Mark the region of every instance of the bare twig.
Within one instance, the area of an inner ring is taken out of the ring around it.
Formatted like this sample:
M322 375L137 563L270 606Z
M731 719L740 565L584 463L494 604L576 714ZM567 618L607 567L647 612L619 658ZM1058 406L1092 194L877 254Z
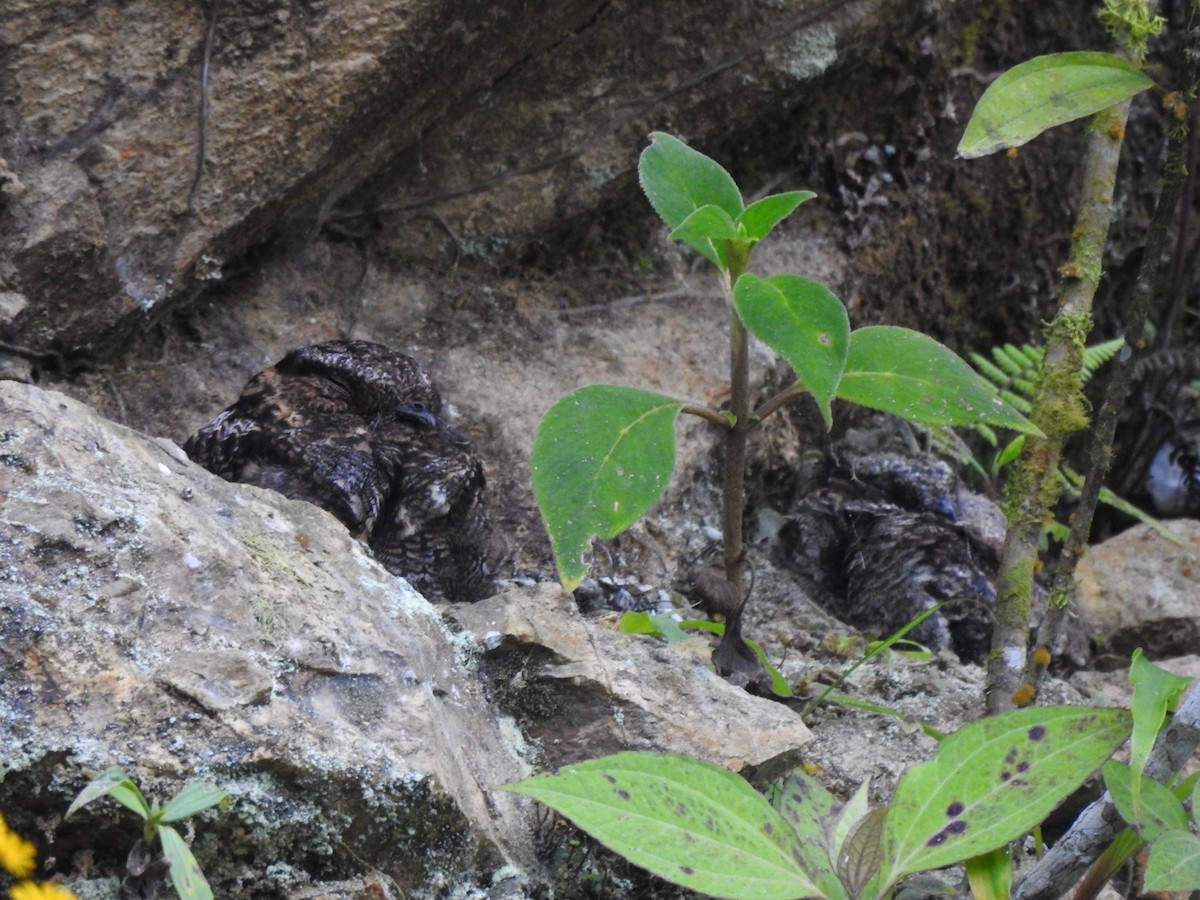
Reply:
M164 287L171 277L171 271L188 227L195 215L196 208L195 203L203 176L207 149L207 130L209 107L208 89L211 58L218 18L219 0L210 0L209 19L203 46L200 76L197 123L196 151L193 175L186 198L185 210L163 264L160 277Z

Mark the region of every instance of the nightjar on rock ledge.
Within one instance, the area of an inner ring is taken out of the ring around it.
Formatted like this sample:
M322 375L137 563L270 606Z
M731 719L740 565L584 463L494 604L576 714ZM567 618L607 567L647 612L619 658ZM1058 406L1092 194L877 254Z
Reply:
M772 550L776 560L797 574L811 596L846 623L884 638L914 618L947 600L959 600L934 612L907 636L934 650L952 649L965 659L980 662L989 649L995 593L992 583L1004 537L1004 515L990 501L966 491L945 463L932 458L890 452L858 453L843 449L838 460L827 464L791 510Z
M251 378L237 401L189 439L182 447L191 459L227 480L273 489L291 498L310 501L335 515L368 546L390 572L403 576L431 600L480 600L492 591L490 551L491 531L482 498L485 482L482 468L469 443L440 419L441 400L427 373L415 361L380 344L363 341L331 341L294 350L276 364Z

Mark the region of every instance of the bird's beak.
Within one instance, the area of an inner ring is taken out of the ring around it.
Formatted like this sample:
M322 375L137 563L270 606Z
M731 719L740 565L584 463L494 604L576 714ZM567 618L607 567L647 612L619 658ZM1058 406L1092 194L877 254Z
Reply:
M437 417L425 404L418 402L402 403L397 405L394 411L397 417L407 419L421 423L431 428L437 428L439 424Z

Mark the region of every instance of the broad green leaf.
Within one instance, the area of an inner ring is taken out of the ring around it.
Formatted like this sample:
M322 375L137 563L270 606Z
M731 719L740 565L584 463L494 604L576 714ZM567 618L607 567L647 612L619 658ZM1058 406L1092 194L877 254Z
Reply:
M672 229L679 227L694 211L704 206L713 205L725 211L734 220L742 213L744 206L739 190L729 173L715 161L693 149L675 137L659 132L651 133L651 144L643 152L639 160L639 181L651 205ZM703 237L685 241L722 270L729 269L723 245Z
M985 423L1026 433L1039 434L1039 430L1022 415L998 397L992 387L964 361L943 345L920 332L893 326L869 326L851 332L849 351L836 396L907 419L928 424L974 426Z
M965 863L966 872L973 900L1009 900L1012 881L1012 859L1006 846L1000 846L989 852L967 859Z
M149 805L140 791L123 770L118 767L111 767L91 781L73 802L66 813L67 818L90 802L104 796L109 796L144 819L148 819L151 811Z
M1188 830L1189 819L1181 801L1165 786L1149 778L1136 779L1130 766L1110 759L1102 769L1105 785L1118 811L1127 823L1136 827L1142 839L1153 843L1162 833L1173 830ZM1134 795L1134 783L1140 783L1140 797Z
M671 613L652 615L645 611L627 611L622 614L617 623L618 631L623 633L644 635L664 638L669 642L683 640L689 637L682 629Z
M848 803L843 803L831 794L811 775L799 767L780 782L771 803L795 831L804 858L803 867L826 897L846 896L846 890L837 873L836 861L842 844L848 834L867 813L865 790L860 789Z
M212 785L199 783L185 785L163 808L159 821L166 823L182 820L225 801L229 795L224 791Z
M941 742L935 758L910 769L900 779L887 822L888 854L881 872L884 886L909 873L946 866L992 850L1040 823L1049 813L1113 752L1129 733L1132 718L1126 710L1073 707L1028 708L972 722Z
M529 796L558 811L596 839L635 864L684 887L724 898L795 898L819 895L815 885L799 866L797 836L769 803L739 776L710 763L673 754L630 752L562 767L553 774L543 775L503 787Z
M958 148L959 157L975 158L1008 148L1022 145L1049 128L1093 114L1153 86L1154 82L1132 63L1114 54L1097 52L1068 52L1037 57L1020 64L1001 75L987 88L975 108Z
M690 242L702 239L717 241L745 239L729 214L719 207L710 204L696 209L677 227L670 234L670 239L683 240Z
M608 539L625 530L652 507L661 495L673 471L675 462L674 422L683 404L671 398L634 388L594 385L579 389L558 401L542 419L531 453L532 479L536 501L547 527L562 585L569 593L587 576L587 557L593 536Z
M194 856L180 835L171 826L163 826L158 830L164 853L169 863L169 873L172 884L182 900L213 900L213 893Z
M1186 831L1175 831L1164 834L1152 845L1144 879L1144 890L1158 892L1195 890L1200 888L1200 838Z
M1130 766L1134 773L1134 791L1136 796L1139 777L1164 721L1167 709L1173 707L1175 702L1188 687L1189 680L1168 672L1146 659L1139 648L1135 650L1132 656L1129 678L1133 689L1132 711L1134 724L1130 750Z
M734 304L739 316L749 331L782 356L792 367L821 410L827 429L833 425L830 404L845 365L850 346L849 319L844 305L828 288L818 282L798 276L783 274L761 279L751 274L744 274L738 280L733 289Z
M751 204L737 218L737 223L745 227L746 239L753 241L760 241L780 222L789 215L802 203L817 196L810 191L797 191L767 196Z

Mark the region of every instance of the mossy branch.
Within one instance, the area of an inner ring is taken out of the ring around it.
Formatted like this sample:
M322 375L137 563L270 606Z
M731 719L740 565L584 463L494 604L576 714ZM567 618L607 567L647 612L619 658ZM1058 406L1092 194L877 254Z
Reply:
M1071 529L1051 573L1048 607L1039 632L1039 642L1052 648L1075 595L1075 569L1087 543L1100 493L1112 462L1113 442L1119 417L1128 397L1135 367L1144 355L1147 345L1145 326L1152 314L1155 298L1165 295L1170 272L1160 266L1164 254L1159 249L1168 247L1176 212L1186 181L1189 131L1185 113L1169 131L1162 189L1145 240L1145 247L1131 301L1126 308L1123 324L1124 343L1131 350L1118 355L1090 438L1085 458L1090 464L1071 523ZM1194 93L1200 84L1200 33L1193 29L1184 57L1187 62L1184 90ZM1045 666L1030 658L1023 681L1036 686L1045 674Z
M1092 304L1101 271L1100 263L1112 215L1112 201L1129 100L1101 111L1093 120L1084 165L1084 195L1077 218L1070 260L1061 270L1064 275L1057 314L1045 331L1045 355L1031 418L1045 437L1028 437L1006 486L1006 510L1009 526L997 582L996 620L987 675L987 709L990 715L1010 708L1025 668L1033 574L1036 567L1040 530L1059 494L1058 466L1066 438L1087 425L1086 403L1082 390L1082 355L1092 320Z
M1113 196L1130 103L1128 99L1101 110L1092 120L1083 166L1083 194L1077 216L1069 261L1059 269L1063 277L1056 316L1045 329L1045 352L1031 418L1045 436L1028 438L1006 484L1007 535L996 584L996 619L986 677L986 713L996 714L1014 706L1013 698L1025 673L1033 579L1038 563L1038 544L1041 525L1051 514L1060 492L1058 468L1066 438L1088 424L1083 386L1082 357L1092 322L1093 299L1102 271L1103 252L1113 215Z

